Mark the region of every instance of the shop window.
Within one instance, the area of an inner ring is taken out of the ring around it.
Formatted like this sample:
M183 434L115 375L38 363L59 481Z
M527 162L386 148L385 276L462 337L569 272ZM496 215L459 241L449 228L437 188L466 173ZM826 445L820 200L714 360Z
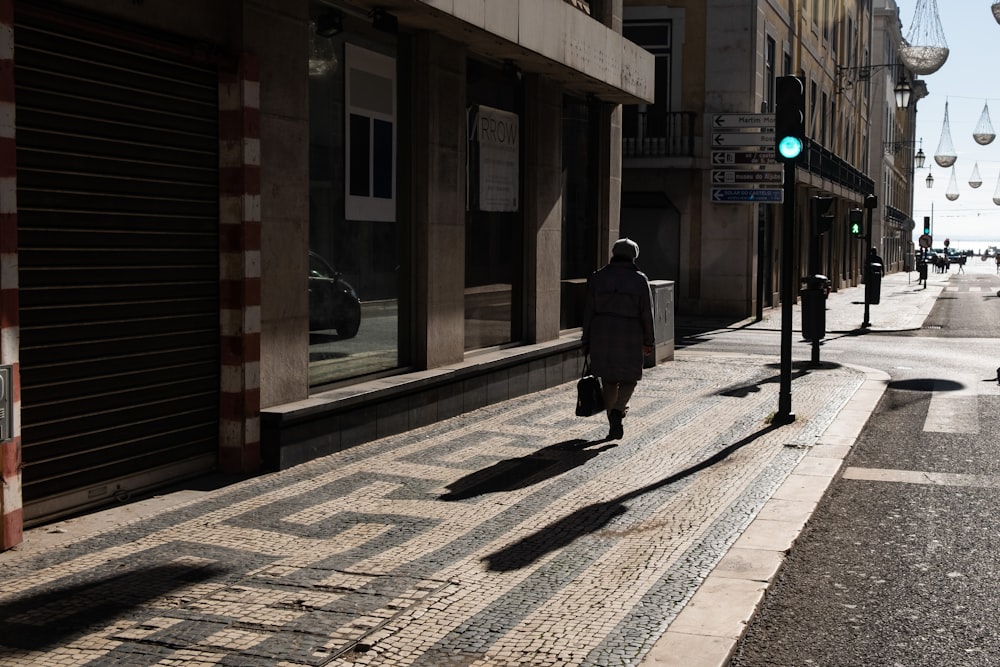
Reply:
M309 386L316 387L391 371L404 364L406 292L401 289L404 244L396 202L398 129L397 114L396 46L383 36L365 33L371 27L345 19L345 31L332 37L310 36L310 143L309 366ZM312 10L317 15L325 10L317 2Z
M470 60L467 69L468 98L467 102L468 160L465 273L465 350L472 350L518 342L523 334L523 217L521 203L521 83L517 73Z

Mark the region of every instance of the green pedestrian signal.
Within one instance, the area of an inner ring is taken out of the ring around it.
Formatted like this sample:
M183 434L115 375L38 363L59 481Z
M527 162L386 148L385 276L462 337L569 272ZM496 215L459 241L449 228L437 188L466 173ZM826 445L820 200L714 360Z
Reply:
M849 221L849 232L852 237L859 238L865 237L863 221L863 210L855 208L850 210L848 215Z

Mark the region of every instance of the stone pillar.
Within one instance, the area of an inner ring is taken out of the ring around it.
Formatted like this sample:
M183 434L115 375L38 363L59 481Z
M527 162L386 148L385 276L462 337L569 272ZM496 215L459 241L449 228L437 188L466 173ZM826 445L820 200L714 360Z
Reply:
M415 288L414 319L417 341L414 360L420 368L434 368L463 360L465 316L464 295L465 273L466 127L466 61L465 46L431 33L420 33L414 37L413 80L413 161L408 167L412 172Z
M248 261L259 261L260 291L259 329L261 342L259 369L260 405L265 407L306 399L309 395L309 333L308 272L310 184L309 177L309 152L308 3L300 0L292 2L244 0L237 44L241 52L253 54L259 63L259 91L260 183L260 253L245 256Z
M260 72L256 58L245 54L239 59L236 71L220 73L219 133L220 139L220 302L221 366L219 467L223 472L244 473L256 471L260 465L261 248L260 169Z
M560 312L562 224L562 91L560 87L538 75L526 75L524 82L525 107L524 112L524 207L526 280L525 285L525 298L527 307L526 338L529 343L558 339L560 326Z
M3 389L12 394L13 412L8 416L11 426L10 440L0 443L0 549L5 550L23 542L23 518L21 484L21 457L20 424L18 250L17 236L15 111L14 98L13 0L0 0L0 365L12 365L11 386Z
M597 154L599 160L597 180L598 194L598 228L602 231L598 251L598 265L604 264L610 258L612 245L619 237L620 228L622 161L622 114L620 104L601 103L599 144Z

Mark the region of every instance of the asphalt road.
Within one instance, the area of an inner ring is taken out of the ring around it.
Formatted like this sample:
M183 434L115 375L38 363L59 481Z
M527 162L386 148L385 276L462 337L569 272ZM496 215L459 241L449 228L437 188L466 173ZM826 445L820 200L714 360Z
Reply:
M734 667L787 666L983 666L1000 664L1000 632L996 620L1000 588L1000 405L998 325L1000 321L1000 277L980 273L954 274L919 332L830 337L822 348L822 360L876 367L889 373L891 383L826 496L793 548L730 663ZM739 349L772 354L778 344L774 332L733 330L704 341L705 349Z

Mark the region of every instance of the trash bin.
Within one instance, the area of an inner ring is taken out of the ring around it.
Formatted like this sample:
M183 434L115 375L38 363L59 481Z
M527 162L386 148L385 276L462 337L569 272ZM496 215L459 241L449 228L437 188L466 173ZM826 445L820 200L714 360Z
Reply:
M869 304L879 304L880 300L880 286L883 273L883 264L876 262L871 262L869 266L868 276L865 285L865 302Z
M815 342L821 340L825 337L825 303L830 281L826 275L814 274L800 279L801 288L799 294L802 301L802 334L804 339Z

